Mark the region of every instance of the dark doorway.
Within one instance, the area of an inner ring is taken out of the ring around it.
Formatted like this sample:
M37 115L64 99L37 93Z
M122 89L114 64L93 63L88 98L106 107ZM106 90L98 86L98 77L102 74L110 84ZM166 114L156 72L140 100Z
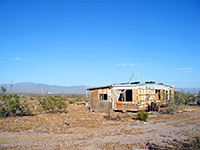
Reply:
M126 90L126 101L128 102L132 102L132 90Z
M121 93L120 94L118 101L124 101L124 93L123 92Z
M162 99L161 98L160 90L157 90L155 91L158 96L158 100Z

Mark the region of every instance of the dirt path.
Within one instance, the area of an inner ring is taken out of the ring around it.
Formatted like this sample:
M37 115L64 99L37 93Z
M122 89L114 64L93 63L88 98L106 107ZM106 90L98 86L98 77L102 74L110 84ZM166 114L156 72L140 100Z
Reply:
M175 148L179 149L183 148L183 142L188 142L196 136L200 136L200 108L198 107L188 113L183 113L172 115L164 115L150 116L147 123L141 122L130 118L133 114L126 114L114 113L120 116L121 120L108 120L103 117L107 114L99 113L91 113L85 108L71 107L71 111L66 114L47 114L25 117L0 119L1 128L0 129L0 149L89 149L148 149L152 145L170 149Z

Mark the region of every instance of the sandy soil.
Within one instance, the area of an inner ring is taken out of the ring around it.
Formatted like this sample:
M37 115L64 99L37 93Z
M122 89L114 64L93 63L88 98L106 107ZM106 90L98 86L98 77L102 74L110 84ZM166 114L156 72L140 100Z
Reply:
M60 114L41 114L33 116L16 117L0 118L0 149L54 149L83 149L87 150L94 149L115 149L113 150L122 149L172 149L192 149L191 144L195 137L200 135L200 107L189 107L179 113L172 115L150 115L146 123L136 120L136 113L127 113L111 112L112 120L106 119L107 113L100 113L90 112L87 107L80 107L72 105L69 105L69 112Z

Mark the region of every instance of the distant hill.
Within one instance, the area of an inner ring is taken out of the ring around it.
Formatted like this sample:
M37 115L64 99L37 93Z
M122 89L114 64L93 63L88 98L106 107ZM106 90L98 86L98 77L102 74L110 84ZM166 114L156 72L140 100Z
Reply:
M22 82L24 83L19 83L13 84L12 91L14 93L26 93L35 94L39 94L43 91L44 94L48 93L49 94L85 94L86 88L85 86L65 86L51 85L40 83L26 82ZM6 92L9 93L10 93L10 84L0 84L0 86L4 86L6 88Z
M86 88L85 86L66 86L50 85L41 83L27 82L22 82L24 83L19 83L13 84L12 91L14 93L25 93L36 94L40 94L43 87L43 93L46 94L46 93L51 94L85 94ZM176 88L175 86L175 91L184 91L186 93L198 94L198 91L200 91L200 88ZM10 84L0 84L0 86L4 86L6 89L7 93L10 93Z
M175 88L175 91L183 91L185 93L198 94L198 93L200 90L200 88Z

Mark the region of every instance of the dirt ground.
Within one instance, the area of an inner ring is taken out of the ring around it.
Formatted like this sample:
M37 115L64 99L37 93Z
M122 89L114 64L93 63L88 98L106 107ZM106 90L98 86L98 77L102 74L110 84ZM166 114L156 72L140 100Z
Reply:
M45 149L49 150L60 149L82 149L86 150L111 149L115 150L122 149L126 150L133 149L192 149L191 143L193 142L195 137L200 136L200 107L196 106L191 106L186 108L178 113L171 115L168 114L162 115L152 113L151 112L147 122L143 122L136 119L136 113L128 113L112 112L111 115L112 119L108 121L106 113L98 113L89 111L88 107L82 107L72 104L68 106L69 111L68 113L46 114L40 114L33 116L16 117L0 118L0 149Z

